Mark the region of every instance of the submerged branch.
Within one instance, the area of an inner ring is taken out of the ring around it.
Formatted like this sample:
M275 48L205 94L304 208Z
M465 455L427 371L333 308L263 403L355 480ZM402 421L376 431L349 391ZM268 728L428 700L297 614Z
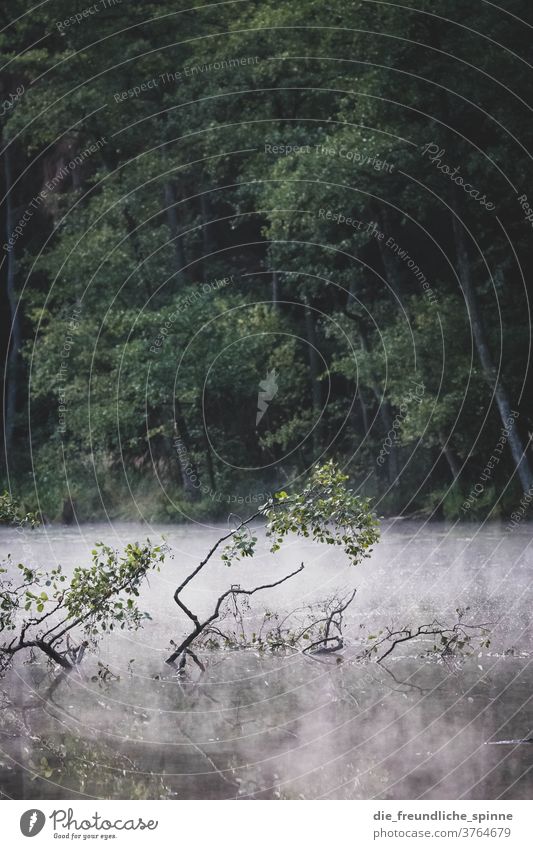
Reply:
M387 650L379 656L377 662L380 663L390 655L398 645L422 637L440 637L441 647L441 652L443 656L452 654L455 649L462 650L475 636L486 638L488 623L470 625L459 621L452 627L446 627L436 620L431 623L418 626L415 630L406 627L393 632L389 627L385 636L375 642L373 646L365 651L362 656L368 658L382 646L386 643L391 643Z
M221 608L224 601L230 596L244 595L251 596L260 591L277 587L301 572L304 568L303 562L299 568L275 582L258 586L250 590L243 589L238 586L233 586L222 594L217 600L213 613L202 623L198 621L194 630L190 633L167 659L166 662L170 664L174 663L179 656L186 651L189 647L211 624L219 618Z

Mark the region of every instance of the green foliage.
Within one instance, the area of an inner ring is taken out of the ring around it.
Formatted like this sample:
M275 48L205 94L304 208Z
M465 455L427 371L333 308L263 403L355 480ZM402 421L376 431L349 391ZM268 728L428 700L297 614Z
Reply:
M253 557L255 553L255 548L257 541L257 537L251 532L249 528L244 528L234 532L232 536L231 541L223 550L221 555L221 559L226 565L230 566L232 562L236 561L242 558Z
M193 624L195 628L178 644L171 640L172 651L166 661L171 664L180 659L180 671L184 670L188 652L193 642L211 648L251 645L260 649L295 646L300 640L310 640L313 633L326 650L337 650L342 647L342 622L344 613L355 597L355 590L345 599L334 598L325 608L329 613L317 621L311 618L298 637L289 624L285 629L279 624L265 630L265 640L245 634L242 609L249 609L249 599L253 595L279 586L295 577L305 568L305 563L272 583L262 583L250 588L232 585L219 596L210 615L203 620L182 602L181 594L207 565L221 544L226 541L221 553L221 560L228 565L243 558L252 558L256 550L257 538L251 529L251 523L260 517L266 519L266 535L270 542L270 551L275 554L292 533L320 543L341 547L353 565L369 555L371 546L379 539L379 522L371 511L369 499L360 497L346 486L347 476L331 461L314 468L303 488L291 494L281 491L268 500L258 511L240 522L233 530L221 537L200 563L173 593L175 602ZM240 630L240 637L236 638L234 630L221 631L219 626L212 624L228 615L230 608ZM264 623L278 619L277 614L266 611ZM335 635L329 632L336 628ZM289 613L284 622L291 618Z
M0 497L0 524L14 525L20 527L24 527L28 526L34 528L39 524L39 520L36 514L31 512L26 512L17 500L6 491Z
M25 91L1 119L4 141L12 139L14 208L22 215L58 168L104 138L83 164L62 178L31 219L14 249L22 342L13 462L18 492L36 493L46 515L58 519L73 484L80 519L148 513L151 517L219 515L234 497L273 491L311 468L321 456L338 458L354 480L392 512L424 510L434 494L446 492L461 467L459 487L467 493L493 450L501 423L472 335L471 314L459 276L450 204L451 180L421 152L430 142L446 150L444 161L497 203L496 216L465 195L460 215L471 235L469 263L476 304L496 369L513 402L522 398L518 427L524 440L533 414L524 364L528 361L530 275L522 273L533 261L530 231L514 192L525 192L531 176L525 153L533 138L524 105L530 101L523 58L530 50L524 1L514 0L504 12L495 5L444 1L421 0L416 7L360 2L192 5L185 13L170 2L132 4L126 29L120 3L61 30L56 23L72 15L72 3L43 4L23 17L15 0L4 0L0 44L5 60L0 80L3 92ZM255 418L259 382L274 368L279 377L277 394L257 428ZM173 445L177 416L200 489L189 489ZM396 416L402 417L394 456L376 468L376 458ZM507 448L487 511L501 497L514 466ZM413 380L425 386L424 398L401 414ZM67 411L60 430L58 410L62 397Z
M270 551L278 550L286 536L291 533L310 538L318 542L342 547L353 565L369 555L371 546L379 540L379 521L370 509L370 499L358 496L345 485L348 478L333 462L329 462L314 469L308 482L300 493L290 495L283 491L276 494L272 503L263 510L267 520L267 535L273 539Z
M148 539L144 544L128 543L122 555L100 542L92 552L92 566L76 567L69 580L60 565L50 570L33 569L17 563L18 579L13 577L15 567L10 562L0 569L0 634L5 638L0 644L0 668L5 669L16 651L33 646L58 650L62 656L68 657L68 652L61 648L65 637L79 639L84 634L94 643L102 633L112 631L116 628L134 630L140 628L149 614L140 610L138 600L140 588L149 571L159 569L164 557L164 547L152 545ZM8 635L16 631L17 635L14 639Z
M286 537L292 534L312 539L316 542L342 547L353 565L369 555L371 546L379 540L379 521L370 509L370 499L359 496L346 486L348 478L332 460L313 469L308 481L299 493L289 494L284 491L277 492L255 515L266 518L266 535L271 539L270 550L273 554L278 551ZM220 559L228 565L241 558L254 557L257 539L248 526L238 528L233 532L230 543L225 546Z
M159 570L159 564L164 560L164 552L160 546L153 546L149 540L143 544L133 543L126 546L124 554L120 557L117 551L101 543L92 552L92 565L88 567L76 567L63 600L69 618L82 621L84 630L95 635L100 631L112 630L116 627L136 630L149 615L140 611L137 604L140 586L149 571L153 569Z

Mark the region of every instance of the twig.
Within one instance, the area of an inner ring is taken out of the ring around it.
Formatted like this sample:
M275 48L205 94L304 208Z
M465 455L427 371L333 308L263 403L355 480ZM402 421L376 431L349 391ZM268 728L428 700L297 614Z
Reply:
M197 621L195 629L189 635L175 650L165 661L170 664L174 663L181 653L188 649L195 639L219 617L221 607L226 598L233 595L243 595L250 596L262 590L277 587L299 573L305 568L303 562L298 569L275 582L268 584L261 585L250 590L243 589L233 586L222 594L217 600L213 613L202 623ZM196 574L200 571L197 568Z

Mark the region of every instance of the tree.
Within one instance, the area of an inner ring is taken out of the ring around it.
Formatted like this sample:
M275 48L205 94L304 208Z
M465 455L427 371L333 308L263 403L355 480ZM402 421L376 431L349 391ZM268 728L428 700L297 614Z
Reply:
M219 619L224 602L229 598L249 597L259 592L276 587L301 573L305 564L277 581L247 589L233 585L218 597L212 613L202 621L182 600L183 591L207 565L222 544L226 543L221 555L223 561L229 565L242 558L254 557L257 538L250 529L251 522L259 518L266 519L266 533L272 540L270 551L275 554L290 533L309 538L315 541L341 547L352 564L356 564L369 555L372 545L378 540L378 523L370 509L368 500L356 495L346 487L347 477L331 462L323 466L315 468L308 483L300 493L290 495L283 491L278 493L255 513L219 539L200 563L179 585L174 594L175 603L194 625L193 629L174 649L167 659L168 663L180 662L182 669L188 654L196 659L191 646L200 639L204 640L214 633L223 637L219 628L214 628L214 623ZM353 600L355 592L346 605L340 605L325 619L323 632L316 642L324 647L332 640L337 640L337 647L343 647L339 638L330 636L331 625ZM317 623L313 621L300 635L300 639L307 636Z
M139 629L149 614L139 610L137 599L140 586L152 569L160 569L166 550L147 541L144 545L129 544L122 555L102 543L93 550L91 567L76 567L69 581L60 566L47 572L17 564L17 578L8 575L14 566L3 567L0 573L0 632L3 636L0 652L1 671L5 671L18 653L28 650L40 650L53 662L66 670L81 662L86 649L103 635L117 629ZM308 483L301 492L290 495L283 491L277 494L255 513L219 539L204 558L174 592L174 601L195 627L170 654L167 663L178 661L182 670L188 655L202 666L192 648L193 643L212 634L226 598L251 595L278 586L301 572L304 565L277 581L258 585L249 590L233 585L217 599L213 612L203 622L183 601L182 592L206 566L224 542L220 557L228 565L244 557L253 557L257 540L249 526L256 519L265 519L267 536L271 538L271 553L276 552L289 534L293 533L327 544L341 546L352 564L361 562L378 538L378 523L367 501L346 488L347 477L331 463L314 470ZM335 626L340 632L342 615L355 596L355 592L328 611L327 617L310 622L299 638L318 633L316 644L326 648L333 641L337 649L342 647L341 632L332 637L331 631ZM9 502L4 514L16 522L20 511Z
M252 485L271 490L308 468L327 450L342 458L367 494L382 497L385 510L425 510L449 484L465 457L490 456L495 433L511 408L521 413L507 446L497 498L516 470L523 490L530 485L531 375L526 371L533 258L528 221L514 192L527 189L531 127L529 118L527 10L521 0L510 0L506 7L443 0L436 15L434 0L396 5L367 2L290 5L271 2L192 7L182 12L168 2L135 5L126 29L120 5L103 8L77 26L56 26L73 12L67 0L21 15L15 0L5 0L0 44L6 56L0 84L6 94L24 84L25 92L2 116L4 147L2 229L6 236L50 180L56 182L4 261L2 356L7 367L5 436L15 435L8 459L16 468L14 484L26 497L34 485L48 515L59 518L66 495L63 464L77 483L81 519L119 511L130 489L150 516L167 518L176 504L189 516L215 512L217 501L197 497L186 469L190 467L204 489L249 493L252 468L269 468ZM393 445L384 466L376 470L375 459L400 410L389 377L391 363L415 372L397 321L425 323L429 284L433 293L432 327L453 299L458 321L472 331L476 359L461 358L460 373L477 387L462 400L455 371L442 362L441 434L429 422L416 461L416 479L429 482L413 499L413 479L405 465L407 444ZM249 426L259 382L274 368L280 376L278 395L257 430ZM79 302L81 311L66 373L58 376L70 306ZM495 201L493 212L454 190L453 168ZM204 300L202 287L219 277L233 280L231 286ZM198 299L169 329L166 322L184 300ZM67 398L67 428L58 430L59 396ZM483 422L482 428L446 431L460 414L459 422ZM92 145L98 146L77 168L61 170ZM475 481L474 462L460 471L466 488ZM173 449L176 437L183 443L188 463ZM103 476L102 503L91 482ZM445 150L445 155L428 157L428 144ZM190 345L199 324L210 328ZM175 383L175 359L184 357ZM150 349L165 334L159 354ZM215 449L224 440L227 457Z
M60 566L46 572L17 564L18 578L8 577L8 571L13 571L12 563L0 569L0 633L2 637L0 648L0 671L5 672L20 651L38 650L63 669L70 670L82 660L86 648L105 632L116 628L136 630L149 615L140 611L136 602L140 585L150 570L157 569L165 556L160 546L152 546L148 540L145 544L128 544L122 557L108 546L100 544L93 550L91 567L76 567L69 582Z

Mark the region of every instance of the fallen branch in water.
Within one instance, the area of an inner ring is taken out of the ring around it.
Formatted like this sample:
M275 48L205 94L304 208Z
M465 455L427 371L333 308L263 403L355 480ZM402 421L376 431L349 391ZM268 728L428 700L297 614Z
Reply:
M517 739L494 741L488 741L484 744L489 745L508 745L529 744L533 744L533 737L523 739Z
M190 633L167 659L166 662L170 664L174 663L181 654L186 659L185 653L189 650L190 645L215 621L219 618L221 607L224 601L231 596L235 598L238 595L252 596L257 592L279 586L301 572L305 568L303 563L298 569L275 582L258 586L250 590L242 589L238 586L233 586L222 594L217 600L213 613L202 623L195 616L191 615L191 617L196 624L194 630ZM185 662L183 659L183 669Z
M147 615L139 610L136 601L141 583L151 569L157 568L164 556L163 550L147 541L144 545L128 544L123 555L100 543L92 552L92 566L75 568L69 582L59 566L47 572L30 568L20 564L16 567L21 575L20 583L8 577L6 568L0 569L0 673L5 672L16 654L22 651L38 649L53 663L68 672L79 664L91 642L95 643L102 634L117 629L135 629L140 627Z
M229 566L235 561L254 556L257 540L250 527L251 523L260 517L266 519L266 534L272 541L270 548L271 553L277 552L289 534L295 534L318 542L342 547L350 562L356 564L369 554L370 547L378 540L378 521L370 511L369 500L354 494L345 484L347 478L331 461L320 467L316 467L303 491L289 495L283 491L275 495L253 515L241 521L217 541L199 564L180 584L174 592L174 601L192 624L192 630L178 645L172 642L173 650L165 662L172 664L177 661L182 672L187 660L187 653L195 642L200 643L210 637L210 648L218 647L216 635L228 646L242 647L264 647L264 643L255 634L248 641L244 631L243 616L236 599L249 597L260 591L278 587L302 571L304 565L277 581L245 590L235 584L219 596L212 614L202 621L183 599L183 591L206 567L222 544L226 543L220 554L221 560ZM326 615L321 618L314 617L297 636L280 628L270 631L268 642L270 648L289 644L294 647L302 639L312 639L312 643L306 647L307 653L337 651L343 647L342 632L343 613L355 597L355 589L348 598L327 609ZM242 629L239 636L225 634L220 628L212 626L214 622L231 614ZM222 609L228 599L233 603L234 610ZM335 636L329 636L333 627L339 633Z
M354 599L357 591L355 588L352 593L346 599L342 599L337 606L329 614L325 620L325 627L324 636L302 649L304 653L320 654L333 653L341 650L344 646L344 641L342 636L343 624L343 615ZM330 633L333 626L337 628L338 632L337 636L330 637ZM320 621L313 623L313 627L320 623ZM332 642L336 644L332 646L327 644Z
M430 637L439 638L439 642L434 642L431 653L437 653L443 658L451 656L457 651L461 652L469 647L474 639L481 641L481 645L488 648L490 644L488 623L475 624L471 625L463 622L460 610L460 620L451 627L442 624L436 620L428 624L419 625L416 629L408 627L401 628L395 631L387 627L385 635L375 641L372 646L365 650L362 657L369 658L374 654L378 653L381 646L390 643L386 651L378 657L377 662L382 663L395 649L398 645L421 638Z

